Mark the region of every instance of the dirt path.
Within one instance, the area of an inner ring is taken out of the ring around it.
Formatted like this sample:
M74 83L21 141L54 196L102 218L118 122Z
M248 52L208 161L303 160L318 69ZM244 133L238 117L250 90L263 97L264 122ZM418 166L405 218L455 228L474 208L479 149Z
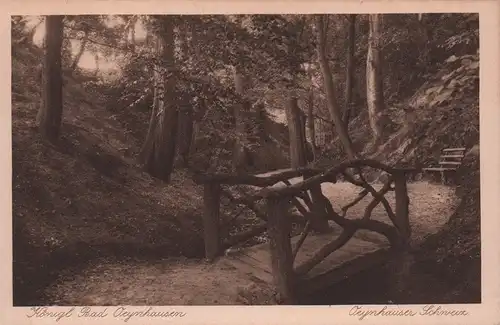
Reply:
M240 276L229 268L217 264L210 265L198 260L179 259L175 260L170 259L159 261L155 264L134 262L125 263L98 261L90 265L79 274L66 274L61 281L48 288L47 294L56 305L192 305L273 303L271 290L263 292L253 291L248 279ZM445 224L453 212L457 203L452 188L423 182L409 184L410 208L413 240L421 240L426 236L436 232ZM323 191L331 200L335 209L353 200L361 189L349 183L325 184ZM366 198L349 210L348 217L359 217L370 200ZM372 217L380 221L389 222L383 207L377 207L373 212ZM394 198L387 194L390 203L394 205Z

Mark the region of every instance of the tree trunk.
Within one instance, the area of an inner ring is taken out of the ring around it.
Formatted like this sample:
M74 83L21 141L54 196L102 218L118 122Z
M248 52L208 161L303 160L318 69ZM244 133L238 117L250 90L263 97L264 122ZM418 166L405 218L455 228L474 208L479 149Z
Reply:
M322 16L318 16L315 21L317 30L317 51L318 59L322 73L325 92L327 99L328 109L338 135L348 158L351 159L356 159L356 154L344 123L342 120L340 109L338 103L337 104L333 78L326 56L326 51L325 44L326 38Z
M163 92L162 85L162 76L159 66L155 66L153 70L153 105L145 141L143 145L139 154L139 161L146 165L149 153L153 150L154 138L154 133L157 127L156 125L158 120L158 114L160 102L160 98ZM161 57L162 51L161 41L157 38L154 42L151 36L147 34L148 45L153 45L155 53L157 57Z
M318 156L318 150L316 142L315 122L313 112L314 108L314 92L312 84L309 91L309 97L307 115L307 121L308 119L307 127L308 127L312 150L313 159L311 160L315 160Z
M307 146L305 134L305 127L303 114L298 105L298 98L296 90L297 84L297 78L300 68L301 61L297 56L297 54L298 40L293 37L297 32L296 30L299 25L289 24L288 29L288 33L290 36L288 39L287 49L288 55L288 72L290 76L287 83L288 95L288 99L285 111L289 133L289 140L290 160L291 168L298 168L307 165L307 158L306 154Z
M40 108L37 118L39 125L39 130L42 136L51 142L55 142L59 136L61 124L63 107L63 99L62 92L63 88L62 67L63 22L63 16L57 15L46 16L46 31L45 50L43 90L43 104Z
M305 140L303 132L303 125L301 117L301 113L298 103L297 97L294 90L290 90L288 102L286 109L286 114L289 133L289 140L290 156L291 168L297 168L305 166L307 164L306 155L306 149Z
M155 91L155 98L154 102L156 105L153 110L147 137L141 152L141 157L147 171L151 175L169 183L173 169L176 149L176 139L178 128L178 105L176 97L176 86L174 74L167 76L168 72L173 72L175 63L174 49L173 24L170 17L162 18L161 49L163 66L155 68L160 70L160 74L157 74L158 81Z
M75 71L76 67L77 67L80 60L85 50L86 45L88 41L88 33L89 32L85 31L85 34L82 40L81 41L81 45L79 51L75 57L75 58L71 66L71 71Z
M353 115L353 97L354 77L355 65L354 67L355 44L355 29L356 15L352 14L348 16L348 21L349 25L348 30L348 43L347 56L346 79L346 88L345 93L346 97L345 100L346 110L343 119L347 129L349 124L350 119Z
M94 56L95 65L96 67L94 73L94 77L96 77L98 75L99 71L99 55L96 53Z
M366 72L367 103L370 125L372 132L375 145L379 144L381 142L383 134L383 114L385 107L383 92L383 82L381 62L380 35L380 14L373 14L369 16L369 31L368 48Z
M288 206L283 198L268 198L266 208L267 208L268 230L270 245L272 273L275 285L280 296L281 302L285 304L296 304L297 295L297 282L296 275L293 269L293 257L290 239L290 234L291 226L289 221L286 217L286 208Z

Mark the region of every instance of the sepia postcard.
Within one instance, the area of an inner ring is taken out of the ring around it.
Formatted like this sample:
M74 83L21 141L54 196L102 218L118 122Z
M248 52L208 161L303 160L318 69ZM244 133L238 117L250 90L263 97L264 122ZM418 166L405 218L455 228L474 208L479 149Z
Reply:
M500 128L499 73L499 1L169 1L108 1L22 1L3 4L2 73L8 77L1 95L7 109L2 110L3 236L1 324L163 324L167 322L183 324L357 324L500 324L499 241Z

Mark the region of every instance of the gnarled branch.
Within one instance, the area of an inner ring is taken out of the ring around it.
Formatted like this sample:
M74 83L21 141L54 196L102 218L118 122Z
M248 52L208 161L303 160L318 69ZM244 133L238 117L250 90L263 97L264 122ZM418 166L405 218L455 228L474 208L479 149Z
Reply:
M344 230L335 240L329 243L317 251L311 258L295 268L296 274L300 275L304 275L322 261L333 252L341 248L352 238L356 231L355 228L344 229Z
M346 219L348 225L344 229L340 236L317 251L310 259L298 266L295 270L298 275L303 275L309 271L335 251L341 248L353 237L357 230L364 229L373 231L381 234L387 237L392 246L397 247L400 245L400 240L397 231L393 228L381 222L373 220L365 220L361 219L349 220Z
M312 221L308 220L302 232L298 241L292 251L293 260L295 260L297 254L300 248L305 240L307 236L310 231L311 227L311 222Z
M380 199L375 197L373 199L368 205L365 210L364 219L369 219L374 208L380 203ZM393 181L393 177L391 175L381 190L377 192L379 196L380 197L384 197L385 194L390 190L391 190L391 185Z
M397 227L398 227L397 219L389 203L386 198L382 195L381 195L369 184L363 176L360 168L357 168L358 174L363 184L362 186L367 190L368 190L373 197L382 203L386 211L388 216L393 224ZM345 176L352 178L352 176L347 174Z
M398 233L396 229L382 222L374 220L354 219L348 219L344 218L335 212L331 204L327 198L323 196L324 203L328 212L328 218L338 224L345 229L352 227L356 229L364 229L373 231L381 234L387 238L391 244L396 246L399 245L399 238Z

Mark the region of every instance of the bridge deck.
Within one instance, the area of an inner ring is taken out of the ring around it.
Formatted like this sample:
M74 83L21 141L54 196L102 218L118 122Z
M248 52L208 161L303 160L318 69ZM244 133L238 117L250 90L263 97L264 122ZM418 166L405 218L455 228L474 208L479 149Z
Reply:
M364 240L359 238L353 237L347 244L340 249L334 252L309 272L307 276L305 285L300 286L303 293L310 293L328 285L337 283L365 269L386 261L388 244ZM271 261L269 243L263 244L244 249L232 255L222 257L219 261L221 264L235 268L240 273L245 274L250 278L257 279L269 285L273 285L273 279L271 269ZM310 234L306 239L297 255L296 261L296 265L309 258L319 249L336 237L336 230L332 233L326 234ZM292 246L298 239L299 236L292 238Z

